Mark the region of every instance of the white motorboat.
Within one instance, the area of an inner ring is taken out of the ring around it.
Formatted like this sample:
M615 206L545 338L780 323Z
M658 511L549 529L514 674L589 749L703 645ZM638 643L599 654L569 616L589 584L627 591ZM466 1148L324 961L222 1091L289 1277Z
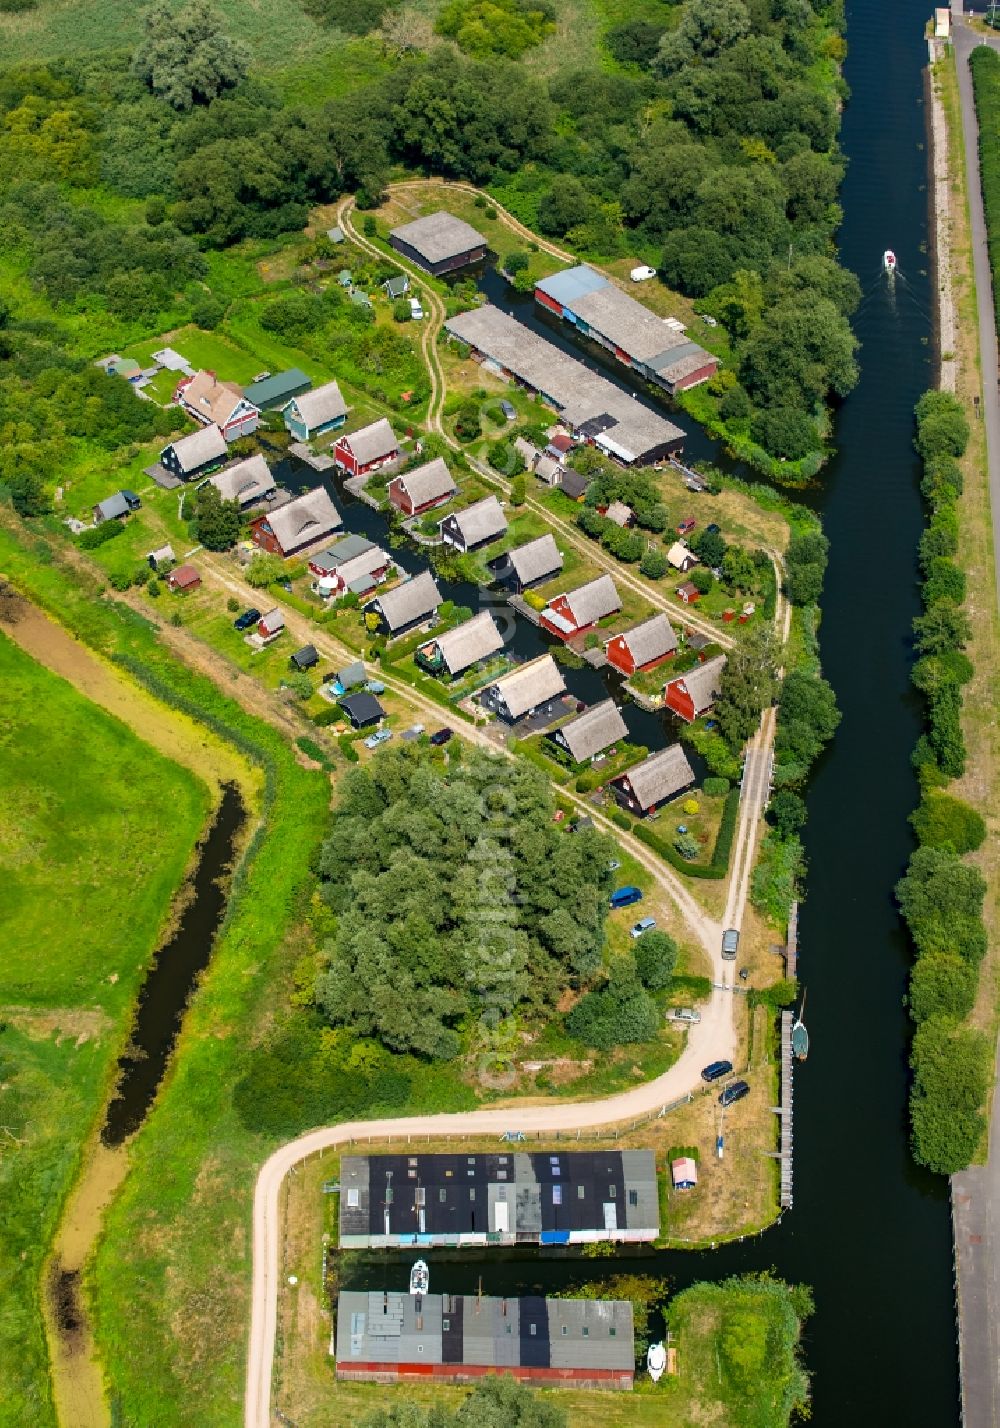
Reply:
M428 1294L429 1278L429 1269L427 1263L421 1259L415 1262L410 1272L409 1293L415 1296Z
M897 265L897 259L895 253L891 250L886 249L883 255L883 269L889 275L895 274Z
M662 1342L649 1345L647 1353L647 1372L654 1383L658 1381L662 1375L666 1366L667 1358L665 1346Z

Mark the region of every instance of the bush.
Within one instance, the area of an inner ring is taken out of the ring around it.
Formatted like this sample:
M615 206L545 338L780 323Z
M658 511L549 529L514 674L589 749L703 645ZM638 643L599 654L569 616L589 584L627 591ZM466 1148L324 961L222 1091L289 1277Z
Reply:
M796 794L788 790L781 790L772 796L767 811L768 819L782 838L798 833L806 821L807 813L804 801Z
M639 566L640 573L647 578L657 580L662 578L670 568L664 552L652 546L642 556Z
M710 797L722 797L729 793L730 788L730 784L727 779L710 775L705 778L702 785L704 794Z
M221 301L210 294L206 294L197 300L192 306L191 312L192 320L196 326L204 330L213 330L219 326L225 314L225 308Z
M125 528L124 523L118 520L112 520L83 531L77 538L77 543L80 548L90 550L98 548L121 535Z
M253 588L264 588L283 578L285 571L284 561L278 556L270 553L261 552L254 555L244 573L245 580Z
M338 746L349 763L359 763L359 755L353 737L349 733L345 733L338 736Z
M917 429L916 446L922 457L927 460L943 456L961 457L965 452L969 437L968 423L961 403L952 393L939 390L930 390L921 397L916 406Z
M399 323L409 322L412 318L412 312L409 302L404 296L394 301L392 307L392 314L395 321Z
M985 823L977 811L960 799L937 790L929 790L924 795L919 806L909 818L920 844L937 848L948 848L958 855L977 850L982 844L986 835Z
M975 967L958 957L945 954L933 954L918 958L913 968L910 981L909 1002L911 1016L918 1023L936 1015L945 1015L960 1021L971 1012L976 997L978 977Z
M600 1050L610 1050L617 1046L653 1040L659 1030L660 1018L657 1006L642 985L635 962L631 958L619 957L613 963L609 979L603 987L588 992L566 1017L566 1029L570 1035Z

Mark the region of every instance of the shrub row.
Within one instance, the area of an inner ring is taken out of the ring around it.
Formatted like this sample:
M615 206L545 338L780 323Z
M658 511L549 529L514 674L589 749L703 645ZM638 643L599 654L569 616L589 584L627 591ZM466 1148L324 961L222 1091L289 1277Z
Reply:
M983 44L973 49L970 58L979 136L979 164L988 237L988 248L993 278L993 288L997 325L1000 330L1000 55Z
M949 780L964 773L966 753L960 721L963 685L972 675L972 664L962 650L970 631L963 610L966 578L954 560L958 542L957 498L963 486L957 459L964 453L970 432L961 404L950 393L929 391L916 404L916 446L925 463L921 489L928 508L928 520L920 541L923 613L914 620L915 647L919 655L911 677L925 700L925 728L912 755L921 783L921 802L910 818L919 844L895 893L917 955L909 980L909 1012L916 1026L911 1051L912 1083L910 1097L911 1143L915 1159L936 1173L949 1174L970 1164L986 1126L982 1109L991 1077L991 1054L986 1038L964 1024L976 1001L979 966L988 942L981 913L986 885L979 870L963 861L963 855L979 847L985 836L984 822L975 810L942 789ZM996 64L996 122L1000 124L1000 60ZM977 79L977 106L982 94L982 77ZM1000 168L995 202L1000 206Z

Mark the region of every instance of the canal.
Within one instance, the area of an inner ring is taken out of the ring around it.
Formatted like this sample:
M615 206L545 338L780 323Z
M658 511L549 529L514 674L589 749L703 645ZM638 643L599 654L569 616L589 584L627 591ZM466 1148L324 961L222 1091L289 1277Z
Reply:
M848 6L847 104L841 140L850 164L842 191L841 260L858 274L866 294L855 325L861 342L861 381L837 417L837 454L815 499L832 544L821 631L824 672L835 686L844 718L836 739L816 771L808 796L808 896L800 920L801 975L809 990L810 1062L796 1073L795 1209L763 1237L704 1254L660 1253L629 1258L624 1267L667 1276L677 1288L698 1279L767 1268L813 1287L818 1308L806 1331L806 1359L814 1380L813 1423L819 1428L892 1422L947 1428L959 1422L951 1240L946 1184L919 1172L909 1157L906 1103L909 1028L903 1005L910 956L891 895L912 846L906 819L917 797L909 756L919 731L919 711L909 685L911 620L918 610L915 554L922 518L912 434L912 405L932 380L924 85L926 5L908 0L856 0ZM486 1292L539 1292L614 1273L623 1261L540 1259L536 1256L432 1263L433 1289L474 1293L481 1275ZM358 1282L405 1288L407 1267L379 1260L380 1270L358 1264ZM892 295L879 280L881 252L888 246L898 254L901 274ZM540 322L528 304L506 299L521 320Z

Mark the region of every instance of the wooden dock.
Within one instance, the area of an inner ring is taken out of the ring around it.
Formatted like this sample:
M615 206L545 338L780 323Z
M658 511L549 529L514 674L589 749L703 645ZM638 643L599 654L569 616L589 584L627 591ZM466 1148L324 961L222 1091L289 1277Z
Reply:
M367 476L360 476L346 479L343 484L345 489L353 496L376 510L380 509L379 502L375 497L368 493L366 488Z
M507 602L516 613L522 616L535 626L540 626L540 612L534 608L519 595L512 594L507 597Z
M785 956L786 964L786 976L794 980L797 976L797 923L798 903L793 901L790 908Z
M329 455L323 454L315 455L305 443L293 442L288 447L289 453L301 460L318 472L324 472L333 468L335 463Z
M776 1108L780 1119L780 1149L779 1153L780 1177L780 1203L782 1210L791 1208L793 1201L792 1179L793 1175L792 1157L793 1143L793 1060L791 1038L793 1019L793 1012L786 1010L781 1012L780 1025L780 1107Z

